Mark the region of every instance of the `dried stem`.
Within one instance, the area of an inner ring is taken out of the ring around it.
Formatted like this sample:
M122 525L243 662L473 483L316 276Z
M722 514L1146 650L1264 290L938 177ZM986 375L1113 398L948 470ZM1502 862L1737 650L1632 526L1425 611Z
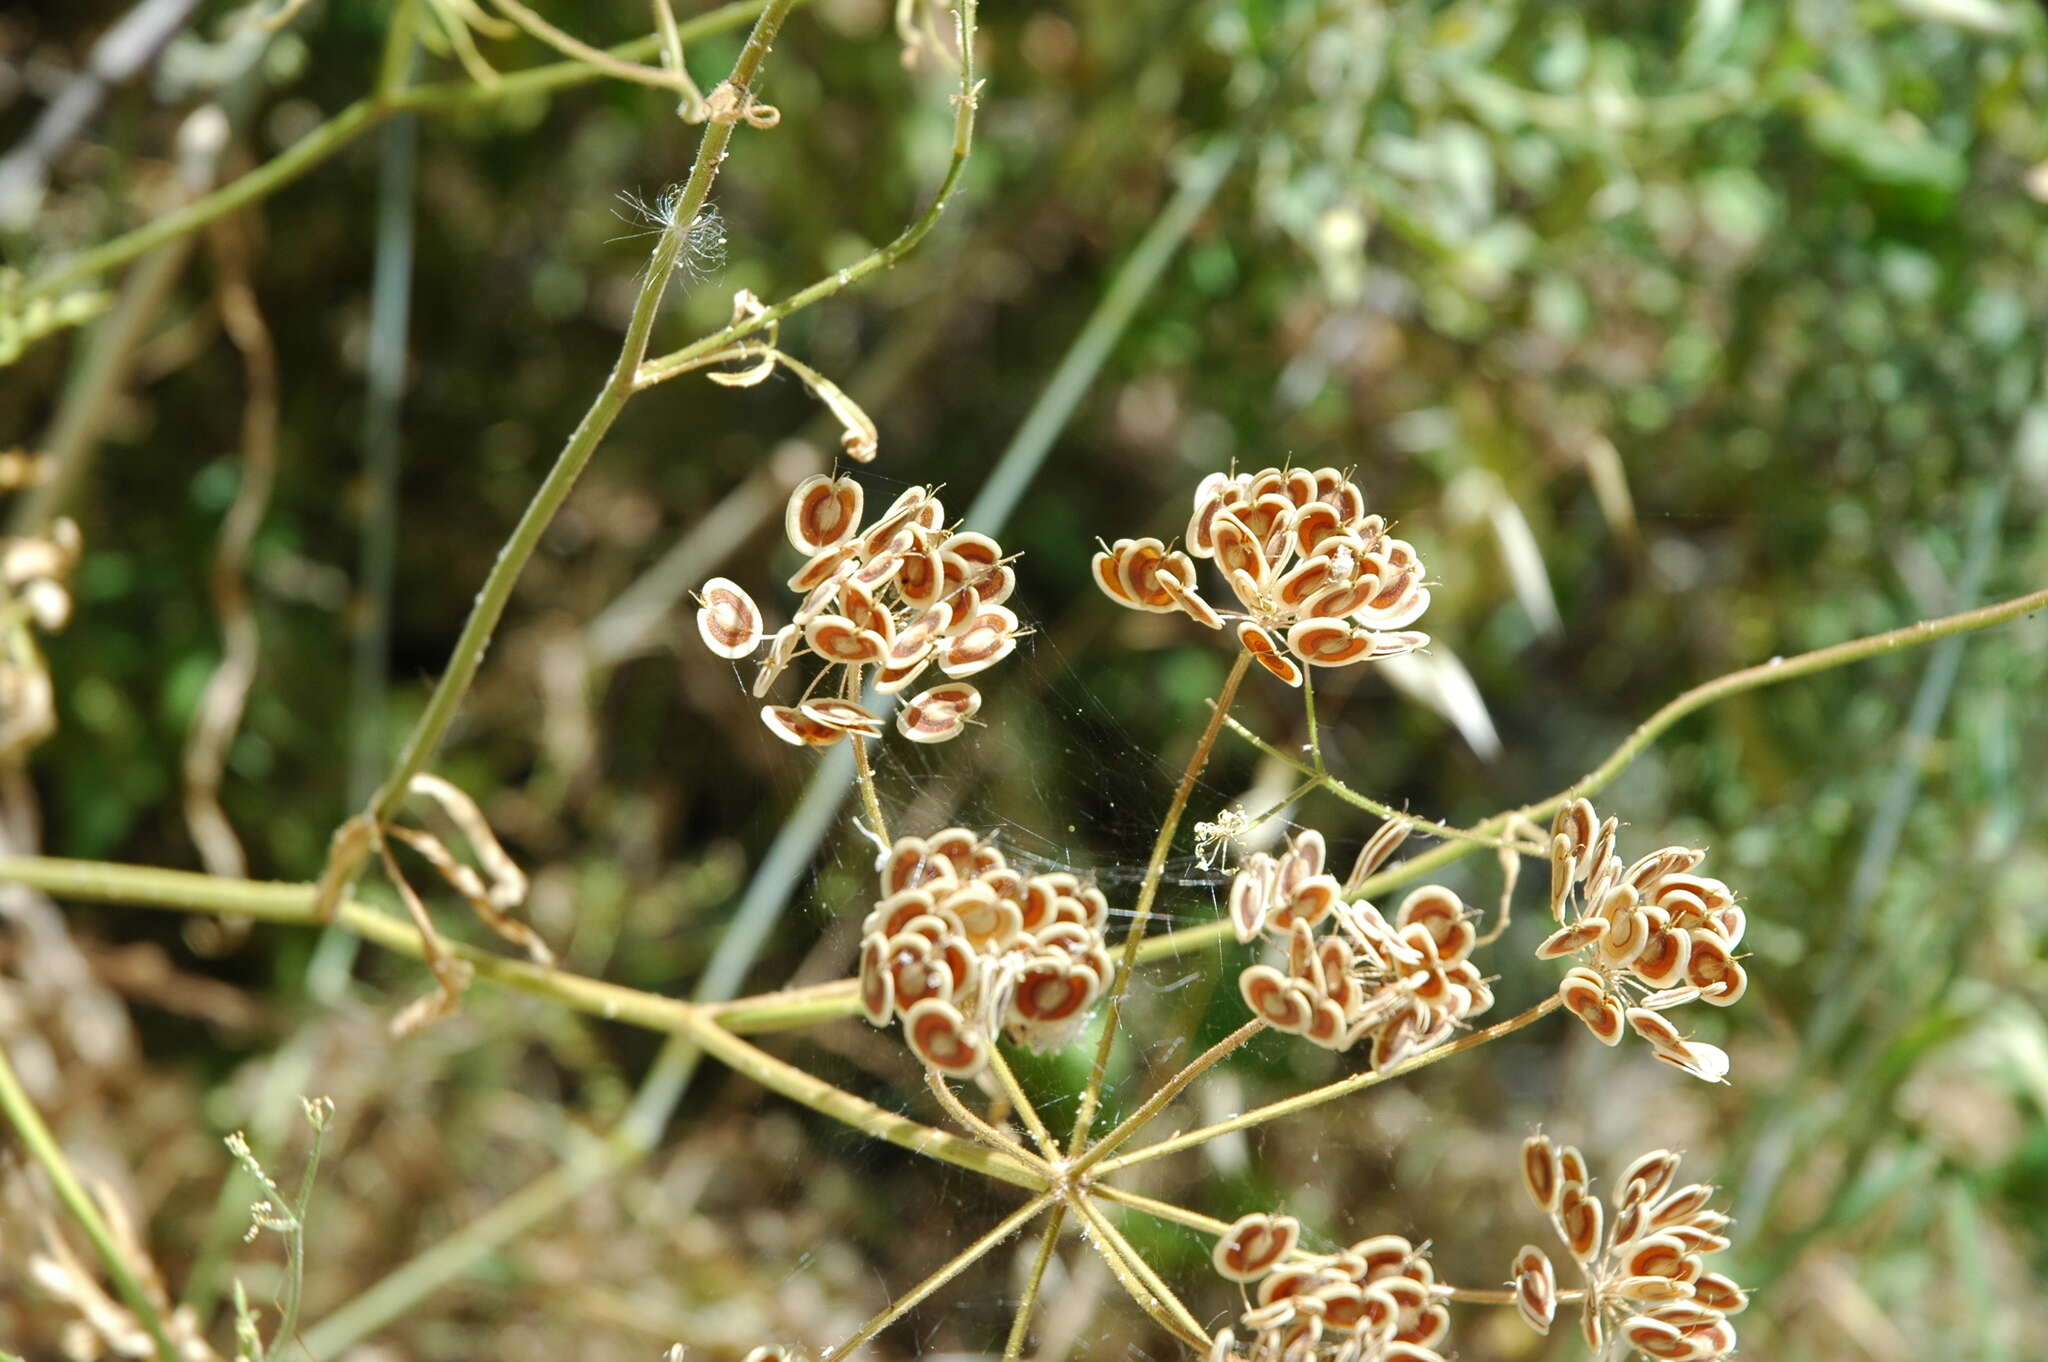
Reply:
M1082 1092L1069 1146L1070 1157L1084 1148L1100 1099L1124 1001L1173 840L1196 783L1209 758L1218 733L1251 662L1251 654L1240 651L1215 700L1211 717L1194 749L1165 814L1148 861L1125 940L1122 961L1110 998L1105 1022L1086 1086Z
M1554 993L1525 1012L1412 1057L1386 1069L1369 1070L1219 1122L1165 1140L1099 1165L1103 1175L1207 1142L1222 1135L1260 1125L1283 1116L1306 1110L1424 1068L1530 1025L1560 1007L1562 1003Z
M1149 1215L1217 1236L1229 1231L1229 1223L1164 1201L1097 1182L1091 1186L1091 1193L1097 1198L1114 1202Z

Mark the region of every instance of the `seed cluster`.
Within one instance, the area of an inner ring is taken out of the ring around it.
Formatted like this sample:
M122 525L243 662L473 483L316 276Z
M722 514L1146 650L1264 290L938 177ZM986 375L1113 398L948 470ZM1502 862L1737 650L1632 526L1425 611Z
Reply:
M1681 1156L1662 1148L1644 1154L1626 1168L1611 1199L1615 1216L1607 1222L1601 1202L1589 1193L1586 1164L1576 1147L1559 1147L1540 1133L1523 1144L1523 1181L1539 1207L1546 1211L1587 1282L1580 1324L1588 1349L1603 1362L1631 1349L1663 1362L1715 1362L1734 1353L1737 1335L1727 1319L1747 1307L1746 1293L1728 1276L1703 1270L1703 1256L1726 1248L1728 1216L1707 1206L1715 1189L1704 1182L1673 1187ZM1533 1329L1547 1334L1558 1304L1554 1270L1547 1256L1536 1246L1523 1246L1512 1268L1517 1308Z
M764 705L761 718L774 735L794 745L829 746L848 736L881 737L882 719L858 699L868 667L875 668L874 688L882 694L899 694L935 663L948 680L906 699L895 718L898 731L915 743L941 743L958 735L981 707L980 692L964 680L1008 657L1022 633L1016 615L1004 604L1015 588L1015 574L994 538L946 527L944 507L933 488L908 488L877 521L862 532L863 491L853 479L819 474L796 486L786 507L785 528L790 543L808 558L787 585L804 596L793 620L773 635L752 687L762 699L797 658L806 654L822 662L795 706ZM764 642L763 614L738 584L716 577L699 594L698 628L712 652L734 660L752 656Z
M1248 1300L1238 1326L1245 1336L1242 1344L1233 1329L1217 1333L1209 1362L1443 1362L1435 1348L1448 1332L1450 1314L1436 1293L1435 1273L1427 1257L1405 1238L1388 1234L1363 1240L1334 1255L1298 1253L1300 1226L1291 1216L1256 1213L1239 1218L1218 1240L1211 1259L1220 1275L1247 1287Z
M1538 958L1577 958L1557 989L1562 1002L1607 1046L1621 1041L1624 1023L1649 1043L1656 1058L1709 1081L1724 1081L1730 1063L1719 1047L1686 1039L1661 1012L1695 1000L1726 1008L1740 999L1747 987L1747 974L1734 953L1744 931L1745 915L1725 882L1695 873L1706 853L1673 845L1654 851L1624 868L1614 854L1617 820L1599 821L1590 803L1580 798L1561 807L1552 828L1551 910L1563 925L1538 947Z
M1113 978L1114 966L1103 936L1109 908L1102 892L1064 871L1025 877L1008 865L997 847L964 829L951 828L927 838L901 837L879 861L880 900L864 922L858 977L861 1011L877 1027L901 1017L907 1043L928 1066L949 1078L972 1078L987 1062L990 1039L997 1032L1042 1052L1067 1043Z
M1423 648L1429 636L1406 630L1429 606L1423 565L1411 543L1388 535L1383 517L1366 514L1364 493L1337 469L1267 468L1256 473L1210 474L1197 489L1184 552L1152 538L1118 540L1092 560L1097 585L1112 599L1131 609L1186 615L1213 629L1235 620L1238 640L1259 664L1294 687L1304 680L1299 662L1329 668L1376 660ZM1214 560L1243 610L1219 611L1199 594L1192 557Z
M1442 1042L1466 1019L1490 1009L1494 996L1469 956L1478 938L1460 897L1440 885L1422 886L1405 897L1391 921L1370 901L1345 901L1339 881L1324 871L1325 844L1320 832L1304 829L1278 858L1259 852L1248 858L1233 881L1228 908L1239 941L1249 942L1263 935L1286 954L1286 970L1258 962L1240 973L1239 990L1253 1013L1271 1026L1334 1050L1346 1050L1369 1037L1374 1067L1385 1068ZM1327 923L1332 929L1317 937L1315 929Z

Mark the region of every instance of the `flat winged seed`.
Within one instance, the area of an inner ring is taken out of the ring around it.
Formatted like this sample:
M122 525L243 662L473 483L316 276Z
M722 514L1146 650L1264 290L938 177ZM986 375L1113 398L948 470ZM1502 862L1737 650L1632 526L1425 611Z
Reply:
M1547 1137L1539 1133L1526 1139L1522 1148L1521 1164L1524 1185L1539 1208L1547 1212L1555 1210L1562 1181L1556 1145Z
M1133 541L1118 540L1115 548L1101 551L1094 555L1092 562L1093 576L1098 587L1115 602L1128 608L1140 608L1137 603L1127 592L1121 572L1121 549Z
M828 697L803 701L798 707L803 715L820 723L847 733L868 737L880 737L882 733L882 719L856 702L842 698Z
M1534 1245L1524 1245L1514 1259L1512 1275L1516 1307L1523 1320L1537 1333L1547 1335L1555 1315L1557 1303L1555 1271L1547 1255Z
M1339 667L1369 660L1375 653L1375 636L1370 632L1354 628L1340 620L1306 619L1292 625L1287 636L1288 647L1304 661L1317 667Z
M966 1021L958 1009L948 1002L932 996L914 1004L904 1013L904 1033L912 1049L926 1064L946 1077L961 1079L974 1077L987 1064L988 1038Z
M911 698L896 715L897 730L913 742L936 743L947 741L958 735L981 706L981 696L976 688L964 682L947 682L930 688Z
M1018 618L1007 607L996 606L981 610L966 630L950 637L940 652L938 663L944 674L957 679L976 674L1000 662L1015 650L1019 626Z
M705 645L718 656L735 660L750 656L759 646L762 638L762 618L758 608L746 592L730 580L720 577L711 579L698 594L697 626Z
M761 711L763 722L775 736L790 744L798 746L830 746L845 737L845 730L819 722L795 708L782 706L765 706Z
M1247 1282L1261 1278L1290 1254L1298 1243L1300 1228L1299 1222L1290 1216L1255 1213L1241 1217L1219 1237L1211 1256L1217 1272L1232 1281Z
M812 650L828 662L858 664L878 663L885 660L886 644L879 634L861 628L850 619L839 615L821 614L810 619L805 629L805 638Z
M814 556L843 544L857 533L863 506L863 493L859 484L849 477L834 478L822 473L805 479L793 490L785 511L785 530L790 543L801 552Z

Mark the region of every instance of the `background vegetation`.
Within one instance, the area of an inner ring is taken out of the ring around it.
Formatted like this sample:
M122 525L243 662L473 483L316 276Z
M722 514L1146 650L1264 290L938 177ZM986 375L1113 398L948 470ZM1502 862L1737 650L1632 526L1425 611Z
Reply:
M1341 675L1323 697L1332 765L1371 794L1461 823L1565 786L1671 694L1724 671L2036 588L2048 579L2048 24L2018 0L1637 4L1093 3L985 8L979 135L959 198L905 263L788 322L783 343L852 391L881 425L869 495L935 481L964 509L1064 361L1109 346L1002 532L1020 562L1028 657L989 678L988 729L936 751L884 749L881 788L898 827L963 819L1045 859L1131 876L1227 660L1211 638L1111 607L1087 581L1095 536L1178 532L1194 482L1229 462L1347 465L1431 565L1436 663L1409 676ZM223 647L209 579L226 512L250 476L244 422L262 379L233 333L243 279L276 347L276 486L245 561L261 663L220 790L255 877L306 881L420 706L496 550L612 359L648 242L635 207L684 174L695 138L666 92L603 81L393 118L221 226L90 285L114 311L28 347L0 377L0 445L65 449L82 475L63 495L86 540L69 628L44 640L60 726L7 784L11 846L155 865L199 865L183 814L187 732ZM1755 1357L2028 1357L2048 1328L2047 844L2048 631L2035 619L1733 699L1681 724L1604 797L1640 841L1706 844L1750 908L1753 994L1724 1024L1737 1084L1712 1092L1558 1023L1258 1136L1161 1164L1161 1185L1217 1216L1278 1205L1322 1226L1430 1237L1453 1279L1491 1282L1534 1223L1517 1205L1510 1149L1536 1123L1605 1161L1667 1143L1731 1190ZM863 1140L707 1066L643 1159L463 1237L632 1111L648 1038L481 987L459 1017L399 1042L384 1023L424 982L417 965L302 933L45 902L14 890L0 911L0 1042L77 1162L134 1207L170 1286L216 1324L230 1264L267 1301L275 1268L236 1241L246 1201L219 1138L245 1126L274 1170L298 1167L297 1093L337 1104L309 1246L306 1317L355 1358L648 1358L677 1338L715 1359L770 1341L830 1342L987 1225L997 1204L971 1178ZM476 795L535 885L531 917L572 967L651 991L688 993L801 794L813 761L773 740L687 623L687 589L720 570L774 597L781 490L837 453L837 433L798 382L734 391L682 379L628 409L528 570L439 770ZM904 54L884 0L812 0L786 27L765 85L781 126L741 132L715 198L722 225L675 288L666 330L692 336L723 322L740 287L771 299L858 258L921 212L951 148L950 72ZM375 84L390 14L382 0L317 0L274 37L211 2L50 161L44 187L0 203L0 248L28 280L178 203L178 127L203 102L226 114L217 180L271 159ZM774 901L744 991L849 972L869 850L842 822ZM0 144L18 145L121 8L94 1L0 16ZM1040 1357L1168 1356L1165 1341L1077 1251L1047 1296ZM1000 1344L1027 1240L882 1337L886 1355L977 1352ZM1128 1083L1176 1036L1212 1039L1240 1019L1227 956L1160 973L1133 1024ZM0 1348L59 1357L67 1315L26 1283L34 1224L13 1153L0 1225ZM887 1105L927 1109L896 1040L849 1020L772 1046ZM1269 1036L1226 1067L1215 1115L1314 1078L1327 1060ZM1226 739L1193 812L1269 802L1291 774ZM644 34L645 7L611 0L549 11L592 42ZM1238 713L1274 741L1300 741L1296 698L1255 676ZM1567 1357L1507 1319L1461 1336L1464 1357ZM1186 858L1161 907L1178 921L1213 917L1218 878ZM1348 854L1371 823L1331 800L1296 810ZM119 380L94 389L93 349L142 305ZM1195 1275L1206 1244L1135 1220L1159 1258ZM551 59L531 40L480 40L504 72ZM737 29L690 48L700 82L731 62ZM365 1311L361 1294L400 1269L419 1298ZM1494 871L1476 858L1451 883L1489 903ZM409 317L375 293L409 257ZM430 44L421 79L473 79Z

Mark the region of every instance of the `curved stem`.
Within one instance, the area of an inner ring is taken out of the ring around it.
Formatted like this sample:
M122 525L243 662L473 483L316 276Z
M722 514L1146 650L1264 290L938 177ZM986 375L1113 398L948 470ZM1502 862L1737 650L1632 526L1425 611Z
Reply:
M641 365L634 381L642 390L695 368L705 355L722 349L848 287L862 278L893 265L929 233L949 204L959 184L971 148L978 87L974 72L973 53L977 0L962 0L958 16L962 55L960 92L954 96L956 103L954 141L948 167L927 210L893 240L856 263L815 282L737 323Z
M1497 837L1518 814L1540 824L1569 799L1601 790L1637 756L1682 719L1730 696L1833 669L1844 665L2014 620L2048 607L2048 587L2007 600L1731 672L1681 693L1647 718L1597 766L1570 787L1547 798L1496 815L1477 824L1471 831ZM1363 882L1358 895L1368 898L1474 853L1483 843L1466 840L1452 842L1405 860ZM1222 919L1150 940L1139 951L1140 960L1151 960L1210 945L1233 934L1229 921Z
M1099 1045L1079 1105L1069 1145L1070 1156L1084 1148L1097 1109L1122 1008L1173 840L1200 773L1205 767L1221 727L1252 659L1248 652L1240 651L1216 698L1209 721L1195 747L1164 816L1145 871L1124 944L1122 963L1112 991Z
M989 1146L1046 1175L1052 1171L1044 1160L1027 1150L1013 1138L970 1109L935 1070L925 1067L925 1083L943 1109L971 1135Z
M992 1037L989 1049L989 1065L1039 1150L1048 1159L1054 1158L1058 1151L1058 1144L1048 1129L1002 1053L999 1044Z
M1306 1110L1424 1068L1525 1027L1555 1011L1562 1003L1555 993L1521 1014L1420 1054L1384 1070L1369 1070L1220 1122L1178 1135L1099 1165L1102 1175L1186 1149L1235 1131L1247 1129L1287 1115Z

